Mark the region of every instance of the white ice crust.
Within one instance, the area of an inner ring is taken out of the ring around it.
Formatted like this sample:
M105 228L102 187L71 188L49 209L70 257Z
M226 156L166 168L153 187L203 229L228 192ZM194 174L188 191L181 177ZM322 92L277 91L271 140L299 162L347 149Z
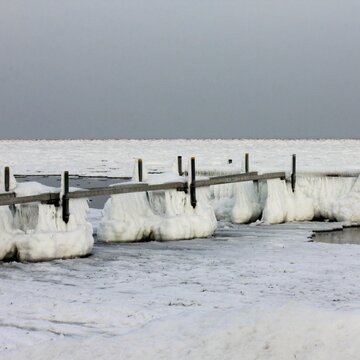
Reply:
M103 217L98 227L97 235L100 240L107 242L131 242L151 239L161 241L200 238L208 237L215 231L217 224L215 213L209 202L209 188L197 189L197 204L195 208L192 207L189 194L177 190L157 191L146 193L121 194L112 196L105 205L103 213ZM178 181L179 177L174 174L169 173L150 176L144 175L148 183L163 183L173 181ZM136 175L134 175L133 180L137 180Z
M16 210L14 214L7 206L0 206L0 260L12 259L16 259L20 261L42 261L55 259L68 258L88 255L91 251L93 246L92 225L86 221L86 216L88 208L87 200L81 199L70 200L70 217L67 225L62 219L62 207L56 207L53 205L41 204L37 203L16 205ZM53 192L58 190L34 182L23 183L16 186L13 181L13 188L18 196L34 195L40 193Z
M316 219L325 219L353 223L360 223L360 180L354 177L340 178L336 177L316 176L297 176L295 193L292 191L290 183L279 179L274 179L263 182L245 182L234 185L223 185L211 190L212 203L218 219L230 219L235 223L248 223L258 220L264 223L273 224L294 221L310 221Z

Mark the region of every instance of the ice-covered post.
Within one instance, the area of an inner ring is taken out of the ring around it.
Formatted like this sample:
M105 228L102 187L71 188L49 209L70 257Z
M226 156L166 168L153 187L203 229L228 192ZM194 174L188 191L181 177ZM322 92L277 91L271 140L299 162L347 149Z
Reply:
M69 175L68 171L65 171L63 175L63 187L62 206L62 213L63 221L66 223L68 223L70 215L69 202Z
M293 154L292 157L292 165L291 182L291 187L293 192L295 192L296 182L296 154Z
M249 173L249 154L247 153L245 153L245 173Z
M178 168L178 172L179 176L182 176L183 175L182 166L182 156L178 156L177 160Z
M4 182L5 192L9 192L10 190L10 169L7 165L4 169Z
M7 165L4 169L4 188L5 192L9 192L10 190L10 169ZM9 207L13 215L14 215L16 211L16 207L15 204L13 204L9 206Z
M195 170L196 172L195 165L195 159L193 156L191 159L191 174L190 193L190 201L193 208L195 208L197 203L196 196L196 179Z
M139 182L142 182L143 180L143 164L142 159L138 159L138 176Z

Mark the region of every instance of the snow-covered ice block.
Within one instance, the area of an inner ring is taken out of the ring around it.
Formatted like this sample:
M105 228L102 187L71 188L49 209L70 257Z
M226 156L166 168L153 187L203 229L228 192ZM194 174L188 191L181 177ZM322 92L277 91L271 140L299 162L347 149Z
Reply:
M218 219L229 220L235 223L248 223L261 219L263 223L273 224L294 221L309 221L315 219L325 219L355 223L360 223L360 180L353 177L333 177L314 175L302 175L297 177L296 191L292 192L290 183L279 179L272 179L265 182L245 182L234 184L219 185L211 187L212 204Z
M258 185L251 181L252 182L242 182L235 184L235 200L234 205L231 212L231 218L234 223L247 223L255 221L261 216L261 209L260 196L258 190Z
M62 208L51 205L41 204L36 203L16 205L16 213L13 215L7 206L0 207L0 260L16 259L22 261L41 261L64 258L69 258L88 255L91 251L93 246L92 225L86 221L86 215L88 208L87 199L72 199L70 202L70 217L67 225L62 219ZM52 191L57 191L57 189L47 187L37 183L23 183L16 187L15 190L18 196L32 195Z
M272 179L267 181L267 193L266 202L262 214L262 221L266 223L273 224L291 221L301 221L312 220L314 217L314 211L313 200L303 193L301 188L297 188L294 194L292 191L291 185L283 180L277 179Z
M267 180L267 194L266 203L263 211L262 220L267 223L271 224L292 221L303 221L321 218L338 221L348 221L352 223L356 223L360 222L360 180L355 178L347 178L319 176L300 176L297 180L295 193L292 192L290 185L279 179Z
M203 238L212 235L217 226L217 222L214 211L209 202L209 188L198 188L196 192L197 200L197 204L194 209L191 205L189 195L179 191L173 190L162 192L154 192L149 195L150 203L156 214L160 216L161 220L154 229L154 238L157 240L175 240L180 239Z
M161 241L170 240L189 239L199 237L206 237L213 234L216 228L217 223L214 211L209 202L209 189L197 189L197 205L195 209L190 205L190 195L176 190L156 191L145 193L121 194L112 196L105 205L103 213L103 217L98 227L97 235L100 240L107 242L130 242L146 240L157 240ZM148 183L161 183L173 181L179 181L180 178L174 174L168 173L148 177Z
M113 195L106 203L103 212L103 217L98 226L97 237L103 241L108 242L118 241L129 242L139 241L149 239L153 233L153 229L160 220L160 217L156 216L150 207L145 193L133 193L131 194L125 194Z

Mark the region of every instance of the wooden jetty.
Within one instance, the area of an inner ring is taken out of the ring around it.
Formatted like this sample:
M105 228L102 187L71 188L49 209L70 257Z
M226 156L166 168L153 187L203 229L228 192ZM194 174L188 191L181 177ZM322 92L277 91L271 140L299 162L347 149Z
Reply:
M55 192L26 196L16 196L16 192L10 192L10 169L5 167L4 175L5 193L0 194L0 206L9 206L14 207L15 204L23 204L37 202L59 206L61 205L63 209L63 220L67 223L70 215L69 202L70 199L88 198L99 196L109 196L119 194L156 191L161 190L173 190L189 192L192 206L196 208L196 188L225 184L235 183L249 181L262 181L272 179L279 179L286 180L286 172L273 172L260 174L249 171L249 154L245 154L245 172L218 176L213 176L206 179L196 179L195 157L191 158L190 177L188 181L187 173L183 172L182 159L180 155L177 160L178 166L178 174L183 180L172 182L167 182L159 184L149 184L143 181L143 163L141 159L138 160L138 182L130 181L117 185L76 190L72 191L69 190L69 174L66 170L63 175L63 188ZM292 191L295 191L296 183L296 154L292 155L292 171L290 177ZM231 158L227 162L232 163ZM337 176L333 174L330 176Z

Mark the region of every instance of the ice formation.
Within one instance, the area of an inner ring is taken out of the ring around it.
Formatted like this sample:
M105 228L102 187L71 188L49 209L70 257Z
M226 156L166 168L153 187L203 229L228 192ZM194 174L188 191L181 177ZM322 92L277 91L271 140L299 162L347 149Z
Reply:
M238 223L247 223L259 220L265 223L272 224L293 221L310 221L316 219L325 219L355 223L360 223L360 210L359 206L360 194L360 180L354 177L333 177L309 175L297 177L296 190L292 193L290 183L279 179L258 182L245 182L234 185L222 185L216 189L212 189L212 202L218 219L226 219Z
M62 220L62 208L51 205L37 203L16 205L16 210L13 215L8 206L0 206L0 260L16 259L22 261L41 261L62 258L68 258L87 255L91 252L93 246L92 225L86 221L86 215L88 208L87 200L83 199L78 199L74 200L70 200L70 218L67 224ZM16 185L13 181L13 188L18 196L34 195L38 193L53 192L59 190L53 188L47 187L38 183L24 183Z
M212 235L216 228L217 222L214 211L209 202L209 188L197 189L197 205L194 209L190 203L190 195L183 192L175 190L159 191L154 191L147 193L143 193L121 194L112 196L105 205L103 213L103 217L98 227L97 235L99 239L108 242L116 241L123 242L129 242L145 240L173 240L197 238L202 238ZM162 183L172 181L178 181L179 177L170 173L145 177L148 183ZM138 180L134 175L133 180Z

